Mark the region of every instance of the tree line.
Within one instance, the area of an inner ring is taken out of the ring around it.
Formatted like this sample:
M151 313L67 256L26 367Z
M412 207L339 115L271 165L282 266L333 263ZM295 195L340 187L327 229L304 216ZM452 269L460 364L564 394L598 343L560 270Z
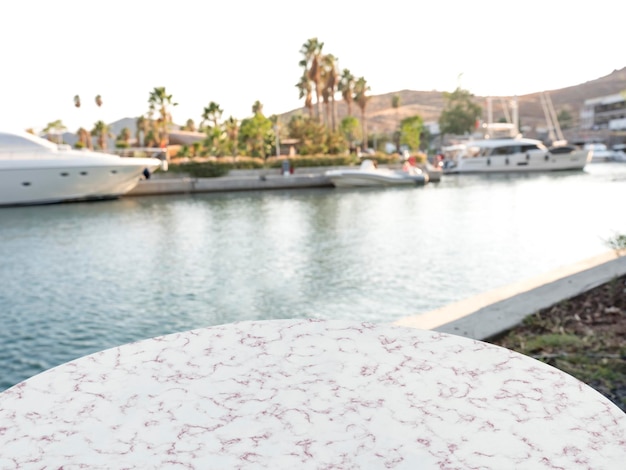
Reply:
M376 145L368 136L366 110L371 89L364 76L356 77L347 67L339 71L337 57L324 51L324 43L315 38L310 38L300 47L301 57L299 64L301 75L295 86L304 105L305 112L294 116L286 123L280 123L277 115L266 117L263 113L263 105L257 100L252 106L252 116L239 120L232 116L222 120L224 111L217 102L211 101L203 109L198 126L193 119L188 119L181 130L205 133L205 140L181 149L182 156L233 156L242 155L265 158L276 152L277 141L289 138L298 141L298 151L301 155L336 154L355 150L357 146L366 149ZM149 93L147 112L136 118L134 145L138 147L166 147L169 143L168 132L173 125L171 111L177 104L164 87L156 87ZM473 100L473 94L458 87L453 93L444 93L445 105L439 120L441 134L462 134L470 131L483 111ZM80 127L76 147L89 148L97 147L106 151L108 139L115 138L117 147L130 147L133 139L131 131L125 127L117 136L113 135L108 125L98 120L90 130ZM413 150L419 150L428 136L420 116L416 115L399 121L398 128L390 138L398 148L404 144ZM66 129L59 119L49 124L43 131L57 136ZM348 114L339 121L337 110L338 96L345 104ZM397 110L400 105L400 96L394 95L390 106ZM103 105L102 96L96 95L95 101L98 108ZM360 111L360 119L352 115L354 104ZM74 99L75 107L81 107L81 99L77 94Z

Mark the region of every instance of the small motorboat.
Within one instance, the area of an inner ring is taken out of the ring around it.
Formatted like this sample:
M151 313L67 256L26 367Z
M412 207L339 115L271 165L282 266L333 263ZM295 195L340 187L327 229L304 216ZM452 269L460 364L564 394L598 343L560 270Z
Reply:
M382 186L423 185L428 182L428 175L418 168L411 165L404 165L402 170L395 170L387 168L378 168L374 161L368 159L363 160L359 168L330 170L325 172L325 176L329 179L335 187L363 187Z

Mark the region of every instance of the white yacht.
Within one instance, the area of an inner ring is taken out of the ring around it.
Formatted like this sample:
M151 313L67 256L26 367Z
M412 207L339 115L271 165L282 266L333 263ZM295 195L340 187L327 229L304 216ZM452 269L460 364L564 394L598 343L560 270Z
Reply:
M145 178L161 166L161 160L154 158L126 158L111 154L84 150L73 150L69 146L55 144L47 140L25 132L0 132L0 206L17 205L44 204L70 201L117 198L135 187L141 178Z
M505 139L486 139L466 142L462 144L450 146L443 149L443 173L497 173L570 170L582 170L591 158L592 151L569 146L548 148L539 140L518 137Z
M548 148L542 141L523 137L519 131L516 99L512 104L512 122L509 122L508 109L506 123L495 123L492 119L491 98L487 103L488 121L482 125L482 138L466 141L459 144L442 148L443 159L441 163L444 173L506 173L537 172L568 170L582 170L591 159L592 151L568 145L562 134L551 100L547 94L541 94L542 104L548 125L551 130L552 147Z

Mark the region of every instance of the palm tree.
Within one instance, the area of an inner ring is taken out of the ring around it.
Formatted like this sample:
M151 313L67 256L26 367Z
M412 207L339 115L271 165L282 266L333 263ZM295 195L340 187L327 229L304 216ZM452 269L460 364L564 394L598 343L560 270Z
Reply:
M398 109L400 105L400 97L398 94L394 94L392 97L392 104L391 102L392 107L395 111L396 117L396 121L398 117Z
M332 126L332 130L335 131L337 120L335 96L339 82L339 77L337 71L337 58L331 54L323 55L323 74L325 79L324 82L324 100L326 105L328 106L328 100L330 97L330 110Z
M89 132L85 129L81 127L82 128L79 128L77 132L78 138L78 145L76 146L80 146L82 148L84 148L93 149L91 136Z
M355 78L348 69L343 69L343 71L339 81L338 87L338 91L341 92L343 98L346 103L348 116L352 116L352 106L354 91L355 82Z
M204 127L205 122L208 121L212 122L214 128L218 128L218 122L222 115L223 111L217 103L211 101L208 106L204 108L202 116L202 121L200 127Z
M317 117L320 118L321 114L321 100L322 94L321 71L321 65L322 51L324 43L319 42L317 38L311 38L304 43L300 51L304 55L304 59L299 64L304 67L310 81L314 82L317 101Z
M110 131L109 126L105 123L100 120L94 124L94 128L91 131L91 135L97 138L98 145L101 150L106 150L107 146L107 139L114 136Z
M311 83L308 78L308 74L305 70L300 80L296 86L299 90L299 99L305 98L305 107L308 111L310 117L313 118L312 92Z
M229 143L232 147L231 148L231 153L233 157L237 155L238 145L239 124L237 120L231 116L224 122L225 131L228 138Z
M400 151L400 125L398 115L398 109L400 105L400 96L396 94L392 96L392 108L394 108L396 117L396 121L398 126L398 130L396 133L396 149L399 153Z
M118 140L124 142L127 147L130 146L130 141L132 134L129 128L125 127L121 130Z
M139 116L136 120L136 142L137 147L144 147L147 134L149 130L149 123L145 116Z
M364 77L360 77L355 83L354 90L354 100L360 108L361 112L361 119L363 139L363 145L365 150L368 144L367 135L367 127L365 115L365 110L370 96L367 96L367 92L371 89L368 85Z
M169 106L177 106L177 103L172 102L172 95L167 95L165 87L155 87L150 94L148 102L149 102L149 111L151 116L157 107L160 115L158 122L159 122L161 129L159 129L160 147L165 147L169 144L168 133L168 127L172 120L169 110Z
M324 85L322 88L322 94L324 114L323 123L328 129L331 118L330 120L330 89ZM323 71L321 77L322 83L326 83L326 73L327 72Z
M186 122L184 129L188 131L195 132L196 130L196 128L194 120L190 118Z
M252 111L254 115L263 115L263 106L261 102L257 100L253 105L252 107Z

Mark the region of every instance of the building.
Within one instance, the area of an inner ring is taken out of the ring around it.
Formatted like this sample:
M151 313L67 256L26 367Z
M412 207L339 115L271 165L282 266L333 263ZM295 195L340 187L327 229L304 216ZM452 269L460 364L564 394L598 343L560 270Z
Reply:
M585 100L580 113L580 127L582 131L597 130L620 131L626 130L626 92Z

